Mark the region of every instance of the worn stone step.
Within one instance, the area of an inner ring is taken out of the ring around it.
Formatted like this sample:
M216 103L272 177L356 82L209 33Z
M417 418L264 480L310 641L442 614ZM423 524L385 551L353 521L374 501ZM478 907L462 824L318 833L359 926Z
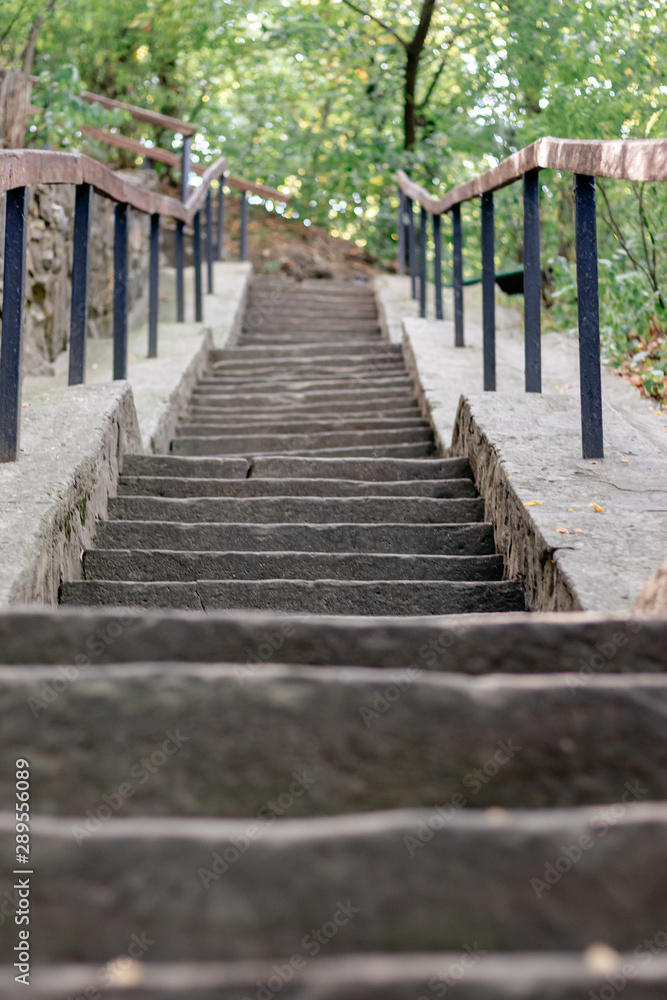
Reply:
M445 499L459 497L473 498L478 495L474 484L470 479L428 480L411 480L399 482L369 482L339 479L289 478L285 479L267 478L235 479L187 478L180 476L142 476L120 476L117 486L118 496L185 497L211 496L216 497L281 497L298 496L319 497L354 496L418 496Z
M273 419L277 421L302 420L322 420L326 418L338 419L375 420L397 420L402 418L413 419L421 418L421 412L417 403L413 401L412 405L387 408L370 408L366 403L355 406L348 404L343 408L338 409L332 418L331 408L330 404L314 404L310 406L277 406L272 409L246 408L236 408L233 416L241 422L259 424ZM231 414L221 414L214 397L213 405L191 405L186 413L193 418L216 418L229 419Z
M280 360L313 357L348 357L369 356L373 359L380 357L402 358L402 349L400 345L370 340L366 343L350 344L331 343L324 348L321 344L310 344L305 342L297 346L254 347L241 345L236 347L210 351L208 357L210 366L221 362L256 359L261 360L271 359Z
M388 555L287 552L193 552L154 550L126 550L90 549L83 553L84 579L145 582L156 581L189 581L227 579L360 580L447 580L470 581L501 580L503 573L503 560L501 556Z
M270 334L259 331L246 330L239 335L238 347L266 345L271 347L280 345L291 346L297 346L304 343L312 344L316 343L327 344L331 343L353 345L360 343L366 343L371 340L377 343L387 343L380 331L361 333L348 333L344 334L339 332L334 335L326 332L311 331L306 334L288 333Z
M265 331L273 336L283 333L288 333L292 335L296 332L301 332L304 339L310 339L314 332L324 332L329 336L337 338L340 334L353 333L360 334L366 337L371 334L380 332L378 320L374 318L338 319L332 315L319 320L300 320L294 321L289 317L270 317L264 321L260 320L242 323L242 332Z
M337 373L371 371L379 370L383 372L398 373L405 373L406 369L402 358L395 355L379 354L375 355L337 356L332 357L323 353L318 356L306 357L273 358L233 359L218 362L209 366L206 373L208 377L248 376L255 374L265 377L264 373L282 377L283 373L292 377L300 377L300 373L313 371Z
M238 454L246 452L262 453L340 448L355 448L361 446L376 447L386 445L395 445L402 447L407 444L432 443L432 430L427 426L414 428L405 427L398 430L351 431L336 431L286 435L282 434L258 433L242 435L188 436L177 437L171 443L171 451L175 454Z
M418 497L244 497L240 498L212 497L167 498L144 496L122 496L108 499L108 519L147 521L169 521L181 523L212 522L261 523L383 523L452 524L482 522L484 518L484 501L480 498L437 499Z
M206 419L195 419L196 415L191 414L179 422L176 429L177 436L188 436L192 437L230 435L251 435L260 432L271 434L292 435L333 432L388 430L412 430L421 428L430 432L430 425L420 417L356 419L335 416L330 419L309 420L303 419L287 422L276 419L255 420L249 423L240 419L230 422L229 414L216 421L214 416L210 416Z
M353 390L357 392L364 389L386 389L392 395L399 390L413 393L413 385L409 376L403 371L394 374L378 371L361 373L349 373L339 377L330 373L323 373L320 378L314 373L309 376L281 378L277 377L229 378L203 376L198 383L194 394L211 393L226 393L260 392L268 394L278 392L307 393L313 391Z
M264 366L255 365L244 370L237 369L227 372L221 372L210 370L204 373L197 385L229 385L235 387L258 384L269 386L274 383L287 384L319 383L326 382L334 383L383 380L389 383L396 383L402 380L411 380L403 365L387 364L360 367L330 366L305 366L298 370L294 367L278 369L268 365Z
M16 748L22 744L32 747L31 807L35 812L84 817L111 796L114 816L136 815L289 818L399 808L441 807L448 819L463 809L558 808L598 804L600 824L612 825L631 803L667 799L667 725L658 708L667 702L667 678L650 675L594 678L574 695L564 676L474 678L409 670L386 670L379 680L377 670L356 668L227 665L137 664L91 667L50 702L57 667L0 667L0 695L10 724L0 731L0 807L9 810L15 799ZM308 778L289 796L295 773ZM137 764L154 756L156 767ZM127 781L128 794L114 794Z
M264 580L228 580L177 582L77 581L62 583L59 600L63 604L122 606L192 610L256 609L312 614L356 615L438 615L472 613L486 613L526 610L523 589L518 583L506 581L474 582L442 581L397 581Z
M630 804L616 822L602 826L599 806L547 811L461 810L448 821L437 811L407 810L281 821L160 818L108 818L91 838L75 843L72 818L32 817L32 860L38 876L31 879L33 962L78 961L101 963L126 952L132 927L151 940L150 961L200 961L292 955L316 929L333 926L326 954L460 950L472 944L480 950L583 950L597 940L630 952L665 928L664 900L667 894L667 805L661 803ZM0 855L6 870L12 870L15 853L15 817L13 812L0 816ZM1 960L14 961L14 936L0 938Z
M183 523L164 521L100 521L95 536L95 547L109 549L153 549L203 551L247 551L356 552L419 555L494 555L493 529L489 524L426 525L422 524L313 524Z
M69 684L94 663L177 662L238 663L259 673L268 662L344 667L358 664L376 669L417 667L426 671L441 671L473 675L494 674L564 674L575 696L596 675L649 673L664 675L667 622L662 619L637 619L627 615L528 613L417 619L385 618L370 619L249 612L175 614L66 608L56 610L0 610L0 664L76 664L75 670L58 674ZM480 526L454 529L465 534Z
M361 460L314 458L255 457L248 459L204 458L163 455L134 455L123 456L123 476L170 476L224 479L269 478L311 478L318 479L329 478L383 482L422 480L472 478L472 472L467 458L411 459L371 459Z
M420 444L372 445L322 448L290 450L288 446L285 450L274 452L275 456L304 458L309 459L315 457L330 458L371 458L375 459L390 458L426 458L433 457L436 452L433 442L424 442Z
M269 393L249 390L245 393L233 393L215 386L195 389L191 398L191 405L213 405L231 409L253 408L271 411L278 406L292 407L297 406L325 405L339 410L349 404L360 406L377 405L385 409L397 406L404 407L415 403L413 387L397 388L383 385L379 386L370 383L366 385L359 384L356 388L341 390L321 388L307 391L283 389Z
M597 1000L614 996L609 992L622 984L622 1000L663 1000L667 993L667 960L653 937L651 950L622 952L606 971L596 967L595 953L540 952L499 954L469 944L461 951L406 954L376 953L329 958L311 956L326 953L313 938L284 959L259 961L198 963L152 962L148 953L140 967L141 985L117 994L131 1000L265 1000L287 987L290 999L316 1000L431 1000L455 989L455 1000ZM42 965L31 970L30 993L39 1000L77 1000L100 995L100 965ZM26 988L15 983L15 969L0 966L0 988L6 1000L23 1000ZM134 945L133 954L145 944L129 937L125 949Z

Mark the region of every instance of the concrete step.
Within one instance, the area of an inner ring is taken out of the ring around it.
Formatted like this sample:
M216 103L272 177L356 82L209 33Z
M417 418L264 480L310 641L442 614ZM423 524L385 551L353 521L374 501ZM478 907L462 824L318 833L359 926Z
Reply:
M216 580L220 579L365 580L446 580L471 581L501 580L503 573L503 561L501 556L431 556L286 552L202 552L90 549L83 553L84 578L88 580L133 581L139 582Z
M521 613L440 618L345 618L250 612L174 614L65 608L57 610L0 610L0 663L10 665L75 665L74 671L58 671L58 690L84 674L87 667L94 664L155 662L172 663L230 663L244 666L238 679L260 675L267 663L345 667L357 665L376 669L381 692L382 670L392 668L442 672L480 676L486 674L564 674L574 699L598 674L664 674L667 622L662 619L640 620L626 615ZM461 534L479 533L479 525L453 528ZM126 529L135 526L117 523L111 527Z
M188 478L176 476L120 476L117 491L119 496L182 497L273 497L402 496L417 496L444 499L460 497L475 498L477 494L473 481L467 479L435 480L392 482L370 482L336 479L291 478L287 479L266 478L236 479Z
M203 551L278 551L447 555L495 555L492 526L483 523L442 525L406 524L374 524L352 523L335 525L299 523L276 524L220 523L177 523L166 521L101 521L96 528L95 547L107 549L153 549Z
M555 676L475 678L390 670L382 673L366 668L264 666L254 675L242 664L92 665L51 704L38 711L40 726L31 773L33 811L82 818L111 796L114 816L185 816L290 818L390 809L441 807L450 818L463 809L560 808L599 804L599 830L617 805L667 798L667 735L663 718L653 708L667 701L667 678L654 676L598 677L574 697L565 677ZM16 667L0 669L0 694L12 726L0 731L0 803L8 809L15 798L16 745L33 745L35 721L25 704L53 685L58 668L34 666L29 672ZM166 732L174 735L160 768L133 766L150 758L164 744ZM297 774L308 777L293 795L283 796ZM131 785L127 795L113 796L125 780Z
M610 957L615 971L596 970L595 949L588 953L544 952L501 954L468 946L460 951L405 954L375 953L330 958L310 956L313 950L326 948L313 939L308 943L308 951L298 949L288 960L196 963L151 962L149 953L138 968L142 986L122 991L128 1000L261 1000L276 996L275 988L288 986L290 996L313 1000L431 1000L456 987L456 1000L588 1000L608 996L624 981L622 1000L662 1000L667 994L667 959L654 944L653 951L640 954L646 963L641 964L633 950ZM76 1000L100 994L100 965L44 965L31 970L30 993L38 1000ZM14 981L15 969L0 966L0 988L6 1000L22 1000L26 989ZM118 974L118 980L132 978L130 971Z
M242 332L253 332L262 330L273 335L288 333L292 335L296 332L301 332L304 339L309 339L314 332L322 332L332 337L336 337L340 334L353 333L365 336L380 332L379 324L376 318L338 319L334 315L318 320L298 320L294 321L289 317L269 317L265 320L243 321Z
M92 836L76 844L72 818L32 817L33 869L40 874L31 880L33 962L76 961L103 963L126 952L133 927L151 941L150 961L202 961L291 955L319 929L331 929L326 956L383 951L402 952L476 949L582 951L596 941L630 952L665 928L664 901L667 895L667 804L630 804L616 822L602 830L599 806L559 810L505 811L461 810L447 821L438 811L408 810L280 821L161 818L108 818ZM15 817L13 812L0 816L0 855L9 871L15 855ZM13 962L15 938L8 934L0 939L0 958ZM558 876L550 887L544 873L553 870Z
M174 582L78 581L62 584L60 594L61 604L123 606L193 610L256 609L312 614L357 615L438 615L525 610L524 590L518 583L503 581L479 582L421 581L243 580L217 580L213 581Z
M316 451L335 448L356 448L360 446L376 447L386 445L402 446L423 443L432 445L432 433L430 427L406 428L398 430L352 431L338 431L284 435L258 432L246 435L186 436L175 438L171 443L171 450L174 454L217 455L236 455L248 452L266 453L305 450Z
M339 414L341 420L347 419L368 420L381 420L418 419L422 416L417 403L407 406L393 407L385 409L379 408L374 409L365 404L353 405L349 404L332 416L330 404L314 404L310 406L284 406L267 409L238 408L234 410L234 417L243 423L262 423L273 419L277 421L338 419ZM220 408L214 405L190 405L188 415L194 418L221 417ZM228 413L223 419L230 419Z
M404 371L392 373L377 371L366 371L362 373L350 372L339 376L334 373L311 374L303 377L294 377L263 376L235 378L204 375L197 384L195 395L207 391L211 393L231 392L242 393L246 391L267 393L280 392L306 393L312 390L352 390L385 388L392 392L404 390L413 396L412 381Z
M180 457L168 455L124 455L122 472L124 476L161 476L224 479L275 478L281 479L296 478L362 480L368 482L395 482L419 480L444 480L464 478L472 479L472 472L467 458L431 459L420 460L404 459L375 459L359 460L316 458L312 459L271 457L243 459Z
M199 436L252 435L261 432L273 435L277 434L291 436L295 435L333 432L401 430L410 430L421 429L430 433L430 425L419 417L412 417L393 419L360 419L337 417L327 420L294 420L287 422L276 419L255 420L249 423L241 419L231 422L229 414L216 421L215 416L210 416L206 419L197 418L191 414L178 423L176 430L177 436L201 437Z
M281 360L285 359L328 356L333 357L343 356L348 358L361 356L374 358L378 356L383 357L402 358L402 349L400 345L371 340L352 345L334 343L327 345L326 349L320 344L303 343L297 346L286 346L260 347L242 346L209 351L209 364L214 365L219 362L254 359L262 360L271 359Z
M304 334L290 333L270 334L259 331L246 330L239 335L238 347L266 345L271 347L276 346L298 346L305 343L312 344L319 343L328 345L332 343L343 345L354 345L371 341L381 344L386 342L380 331L363 333L339 333L334 334L314 331Z
M379 368L383 369L387 368L405 371L405 365L401 355L384 351L364 354L330 354L323 348L317 353L301 356L294 354L287 356L252 357L248 358L238 357L224 357L209 364L208 372L219 374L257 372L267 369L275 372L288 371L298 372L315 367L334 370L347 369L359 369L366 366L371 369Z
M167 498L144 496L120 496L108 500L109 520L161 521L188 523L234 522L239 523L373 523L458 524L484 521L484 501L480 498L435 499L419 497L244 497L240 498L212 497Z
M250 390L244 393L229 391L216 386L195 389L191 398L191 405L203 405L237 409L252 408L267 410L271 412L277 407L286 407L324 405L339 411L348 404L366 407L376 405L384 410L414 405L414 395L412 387L394 388L390 385L383 385L359 383L351 389L336 389L316 388L308 391L282 388L269 393Z

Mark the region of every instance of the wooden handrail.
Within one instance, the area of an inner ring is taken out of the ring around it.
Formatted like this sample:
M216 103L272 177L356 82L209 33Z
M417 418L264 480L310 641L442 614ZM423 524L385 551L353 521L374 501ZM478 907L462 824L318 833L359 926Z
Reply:
M225 169L225 159L221 158L209 168L202 179L202 183L192 194L185 204L173 198L138 187L124 180L107 167L84 154L55 152L38 150L0 150L0 191L38 184L90 184L101 194L119 203L125 203L145 213L162 215L191 224L195 215L203 206L212 180L221 176Z
M398 185L406 195L433 214L442 214L456 205L486 193L500 189L522 178L523 174L533 169L547 169L583 175L646 182L667 180L667 139L593 140L570 140L547 137L539 140L502 161L499 165L452 189L440 198L435 198L419 185L411 181L403 171L398 171Z

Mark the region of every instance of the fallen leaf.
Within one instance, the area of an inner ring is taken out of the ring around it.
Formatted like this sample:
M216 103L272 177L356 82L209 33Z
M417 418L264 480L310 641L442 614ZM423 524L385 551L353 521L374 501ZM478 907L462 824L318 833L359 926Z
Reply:
M601 506L594 502L593 502L589 505L592 506L596 512L604 512L605 508Z
M533 500L525 503L524 504L525 507L528 507L536 505L541 505L544 503L541 501L537 500Z
M26 408L30 406L30 404L26 402L22 402L21 405L22 408Z
M569 508L568 511L569 512L574 512L573 508Z
M583 533L583 530L579 528L575 529L574 528L574 533Z
M622 460L622 463L625 464L629 464L629 460ZM667 429L665 429L666 430L667 432Z
M560 525L559 524L556 528L556 530L560 533L569 533L568 529L567 528Z

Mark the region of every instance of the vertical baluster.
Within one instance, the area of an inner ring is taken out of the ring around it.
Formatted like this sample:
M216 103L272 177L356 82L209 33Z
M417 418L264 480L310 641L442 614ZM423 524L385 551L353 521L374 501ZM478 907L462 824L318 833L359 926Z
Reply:
M455 347L464 347L464 309L463 286L463 242L460 203L452 207L453 247L453 281L455 328Z
M587 175L575 175L576 239L578 300L582 451L584 459L604 457L601 385L597 240L595 178Z
M444 318L442 293L442 264L441 241L441 215L433 214L433 234L435 249L434 272L435 298L435 308L436 320L441 320Z
M85 382L88 315L89 255L91 212L93 189L91 184L80 184L76 186L71 293L70 333L68 385L82 384Z
M213 294L214 289L213 270L213 266L214 250L213 245L212 202L212 195L209 187L206 202L206 251L207 273L207 294Z
M240 244L240 261L247 261L247 236L248 224L249 206L247 192L243 191L241 197L240 211L241 215Z
M3 293L2 336L0 343L0 462L16 461L19 455L21 406L23 338L24 325L26 258L29 194L28 187L19 187L7 191L6 198L5 243Z
M397 273L401 276L405 275L406 265L405 228L405 194L399 187L399 202L398 225L398 231L397 235L398 239L397 256Z
M411 297L416 300L417 292L416 243L413 201L407 195L405 200L408 216L408 256L409 270L411 282Z
M541 392L541 280L540 247L539 182L539 169L534 169L524 173L523 184L524 208L524 295L525 339L525 392Z
M195 302L195 322L203 322L202 272L201 224L201 210L195 214L193 221L193 240L194 262Z
M216 257L216 260L222 260L224 252L224 227L225 205L225 194L223 189L224 181L224 173L220 178L219 183L217 209Z
M421 206L420 217L420 264L419 268L420 282L420 305L419 314L422 319L426 317L427 270L427 212L425 208Z
M149 271L149 325L148 358L157 358L159 297L159 259L160 237L160 217L159 213L152 213L150 220L150 248Z
M484 382L484 391L496 391L495 325L495 275L494 252L494 213L493 192L483 193L481 200L482 208L482 252L483 328Z
M176 276L176 316L177 322L185 322L185 317L184 268L185 262L184 229L184 222L177 219L175 233L175 254Z
M127 379L128 299L128 253L129 204L120 203L115 205L114 260L114 330L113 353L113 380Z
M189 191L190 158L192 138L191 136L185 136L183 140L182 155L181 186L181 198L183 202L187 202Z

